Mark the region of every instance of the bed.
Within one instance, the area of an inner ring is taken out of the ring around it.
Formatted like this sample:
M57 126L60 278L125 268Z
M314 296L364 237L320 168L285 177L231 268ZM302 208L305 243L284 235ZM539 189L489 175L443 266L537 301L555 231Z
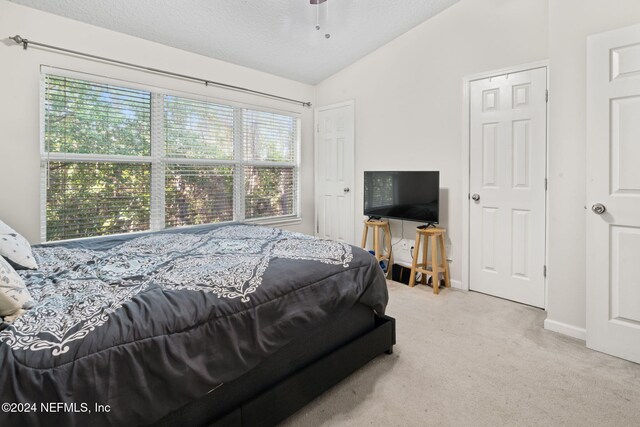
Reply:
M40 269L20 271L36 304L11 324L3 323L0 332L0 402L13 404L0 414L0 424L129 425L274 425L381 352L390 352L395 341L394 321L384 314L388 296L383 273L371 255L355 247L278 229L245 224L222 224L170 230L161 232L90 239L37 246L33 249Z

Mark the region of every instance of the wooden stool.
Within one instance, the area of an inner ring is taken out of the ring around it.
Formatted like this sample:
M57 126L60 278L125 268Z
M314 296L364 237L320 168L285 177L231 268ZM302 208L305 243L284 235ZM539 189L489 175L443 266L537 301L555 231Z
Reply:
M427 282L426 274L430 274L432 278L433 290L433 294L438 294L440 282L439 277L440 272L444 272L445 287L450 287L449 269L444 240L445 229L439 228L417 228L412 265L411 275L409 285L410 287L414 287L415 283L416 273L421 271L422 275L421 283L426 284ZM421 241L423 241L422 263L418 263ZM428 261L428 251L430 245L431 247L431 262ZM438 261L438 245L440 253L441 265Z
M393 263L393 259L390 228L388 220L365 220L361 247L366 250L366 247L369 227L373 227L373 238L374 256L378 262L383 261L387 261L387 277L390 277ZM384 238L384 246L381 251L379 239L379 234L381 230L385 233Z

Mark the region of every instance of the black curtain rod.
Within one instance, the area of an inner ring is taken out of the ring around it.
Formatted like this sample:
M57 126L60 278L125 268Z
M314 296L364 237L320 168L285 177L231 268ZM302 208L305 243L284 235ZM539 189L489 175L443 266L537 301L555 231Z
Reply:
M142 70L154 73L161 74L202 83L206 86L210 85L223 88L257 95L265 97L302 105L304 107L312 107L311 102L307 102L259 91L254 90L238 86L223 83L201 78L159 69L135 64L113 59L85 53L42 43L29 40L18 35L9 38L18 44L22 44L23 49L27 49L29 45L38 46L48 49L60 51L74 55L112 63L128 67Z

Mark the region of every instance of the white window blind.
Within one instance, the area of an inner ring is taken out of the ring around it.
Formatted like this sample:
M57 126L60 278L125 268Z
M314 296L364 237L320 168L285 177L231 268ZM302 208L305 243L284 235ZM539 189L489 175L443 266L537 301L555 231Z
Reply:
M86 237L109 234L148 230L150 222L150 164L137 164L98 162L64 162L49 162L49 187L47 193L47 239L52 240Z
M298 217L298 175L299 121L297 117L119 86L45 74L43 80L44 103L43 162L43 240L58 240L235 220Z
M245 169L245 215L247 219L267 218L283 216L294 216L296 209L297 191L296 172L294 167L267 167L247 166Z
M166 151L166 156L172 158L192 158L230 160L234 159L234 107L172 96L164 96Z
M143 159L150 154L151 140L150 120L151 116L151 93L75 79L46 75L45 80L44 148L46 155L44 165L48 187L46 193L46 240L56 240L144 230L149 229L150 217L150 159ZM105 160L96 161L99 156Z
M294 163L295 159L295 152L297 137L297 120L292 117L271 113L245 109L242 116L243 120L244 150L244 156L246 161L265 161Z
M234 178L233 167L225 166L173 164L168 164L166 171L165 204L165 223L167 227L202 224L230 221L234 220Z
M277 114L245 109L242 113L243 144L244 148L245 212L246 218L254 219L296 215L298 195L297 168L297 158L298 122L296 118Z

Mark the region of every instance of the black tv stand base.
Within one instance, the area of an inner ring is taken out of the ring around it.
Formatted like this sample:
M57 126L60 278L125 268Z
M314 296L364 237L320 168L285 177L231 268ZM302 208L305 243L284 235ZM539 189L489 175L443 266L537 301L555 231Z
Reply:
M378 221L382 219L382 217L378 216L369 216L368 219L368 221Z
M435 228L435 223L429 223L427 224L418 226L418 227L416 228L421 229Z

